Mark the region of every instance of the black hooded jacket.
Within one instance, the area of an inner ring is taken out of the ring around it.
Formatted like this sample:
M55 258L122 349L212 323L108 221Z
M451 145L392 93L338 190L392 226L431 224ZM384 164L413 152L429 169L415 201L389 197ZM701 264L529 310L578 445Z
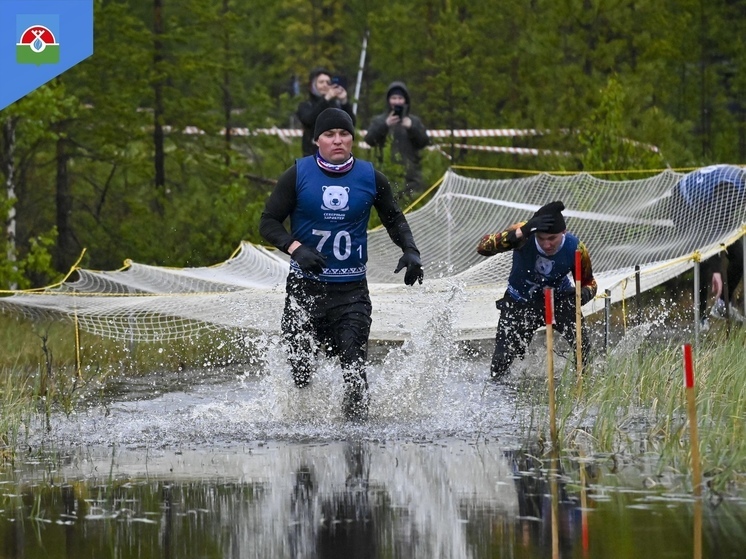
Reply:
M430 141L426 128L420 119L411 113L411 103L409 91L403 81L394 81L388 86L385 101L387 110L372 119L365 138L365 142L372 147L384 147L388 135L392 136L392 154L396 157L401 158L403 163L407 162L419 166L420 158L419 151L429 145ZM406 101L405 114L412 120L412 127L407 129L399 125L389 128L385 121L391 113L391 108L388 101L391 90L397 88L403 90Z
M322 96L315 94L312 88L317 77L321 74L333 75L330 72L322 68L317 68L312 70L309 76L309 96L308 100L301 102L299 105L296 113L303 127L302 146L303 156L311 155L316 153L316 147L313 141L314 128L317 118L322 111L328 108L340 108L349 114L354 124L356 123L356 118L353 112L353 107L349 102L342 104L339 100L335 98L327 100Z

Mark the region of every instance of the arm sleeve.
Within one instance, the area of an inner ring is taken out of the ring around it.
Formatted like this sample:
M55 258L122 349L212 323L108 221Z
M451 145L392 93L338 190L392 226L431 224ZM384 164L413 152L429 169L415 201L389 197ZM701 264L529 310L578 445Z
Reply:
M388 127L384 116L379 116L374 118L371 122L364 140L366 143L372 147L382 146L385 142L388 131Z
M274 189L267 200L260 219L259 230L261 236L273 246L286 253L290 245L294 240L283 224L296 206L296 189L297 167L293 165L281 175Z
M517 239L515 231L525 224L525 222L520 222L510 226L501 232L484 235L477 245L477 252L483 256L491 256L517 248L525 244L526 238Z
M412 125L408 131L410 141L415 150L419 150L424 148L430 144L430 140L426 128L422 122L418 117L410 115Z
M404 215L395 200L388 180L384 174L375 170L376 178L376 186L377 192L374 204L383 225L386 229L392 241L404 251L409 250L413 251L419 254L412 232Z

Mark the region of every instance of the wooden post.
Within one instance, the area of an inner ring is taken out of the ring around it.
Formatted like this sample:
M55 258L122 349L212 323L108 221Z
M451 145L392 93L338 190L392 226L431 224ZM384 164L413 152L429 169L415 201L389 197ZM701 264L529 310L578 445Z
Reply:
M559 492L559 466L558 451L556 447L552 450L551 459L551 466L548 473L549 477L551 501L551 523L552 545L552 559L560 559L559 542L559 524L560 508L559 503L560 499Z
M581 538L583 554L583 557L588 557L589 551L589 536L588 521L587 478L585 464L581 455L579 464L580 468L581 500Z
M548 379L549 401L550 427L550 436L554 448L557 448L557 432L555 412L554 368L553 361L553 333L554 313L554 299L553 295L554 291L551 287L544 287L545 313L546 332L547 346L547 365Z
M641 274L639 265L635 265L635 289L636 311L636 325L639 326L642 322L642 311L641 288Z
M696 498L693 534L694 559L701 559L702 553L701 478L696 411L696 398L692 357L692 349L690 344L683 345L685 377L685 383L689 422L690 438L693 494Z
M605 293L605 325L604 346L604 350L608 355L608 348L610 340L611 318L611 290L606 288Z
M684 355L685 383L688 411L691 452L692 482L694 495L698 497L701 495L701 479L696 412L696 398L694 383L694 375L692 357L692 348L690 344L685 344L683 347Z

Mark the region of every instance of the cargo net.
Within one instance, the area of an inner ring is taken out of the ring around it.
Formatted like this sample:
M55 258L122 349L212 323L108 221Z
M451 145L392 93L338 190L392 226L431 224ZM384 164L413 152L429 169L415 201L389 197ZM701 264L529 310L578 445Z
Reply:
M499 313L494 306L505 290L512 260L511 252L488 258L477 255L476 246L483 234L500 231L512 223L528 219L536 209L552 200L564 201L567 228L588 246L599 287L598 297L583 307L585 316L605 309L605 298L615 302L635 295L635 266L639 266L640 287L643 292L691 269L696 260L707 258L745 234L743 207L728 227L714 227L711 217L688 214L684 226L673 223L678 199L671 192L683 175L669 170L641 180L609 181L586 174L563 176L540 174L518 179L490 180L464 177L450 169L426 205L406 214L422 256L426 278L423 285L405 287L402 274L392 273L401 254L384 229L369 231L368 279L374 311L371 340L403 340L419 334L435 320L447 320L449 330L456 339L481 339L493 337ZM206 268L164 268L129 262L121 271L93 271L78 268L76 280L36 292L17 293L0 299L0 309L34 318L47 317L72 319L84 330L106 337L147 341L167 341L202 335L217 330L244 329L250 336L277 333L285 297L284 284L288 271L288 257L277 251L244 242L226 262Z

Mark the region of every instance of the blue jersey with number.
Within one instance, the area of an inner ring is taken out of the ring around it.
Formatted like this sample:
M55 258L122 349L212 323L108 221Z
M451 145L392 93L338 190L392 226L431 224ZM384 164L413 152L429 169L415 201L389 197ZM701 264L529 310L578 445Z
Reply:
M291 270L306 277L327 282L344 282L359 281L365 278L367 257L367 227L376 194L375 170L370 162L356 159L351 170L344 174L329 176L320 169L313 155L297 160L296 205L291 215L292 236L305 245L314 247L326 257L326 266L319 276L303 273L295 261L291 259Z
M541 295L544 287L553 287L557 291L569 291L575 288L569 275L572 271L575 261L575 253L579 244L578 238L570 233L566 233L559 249L553 256L546 256L539 248L535 237L529 238L525 244L513 251L513 263L509 279L507 293L515 300L531 300Z

